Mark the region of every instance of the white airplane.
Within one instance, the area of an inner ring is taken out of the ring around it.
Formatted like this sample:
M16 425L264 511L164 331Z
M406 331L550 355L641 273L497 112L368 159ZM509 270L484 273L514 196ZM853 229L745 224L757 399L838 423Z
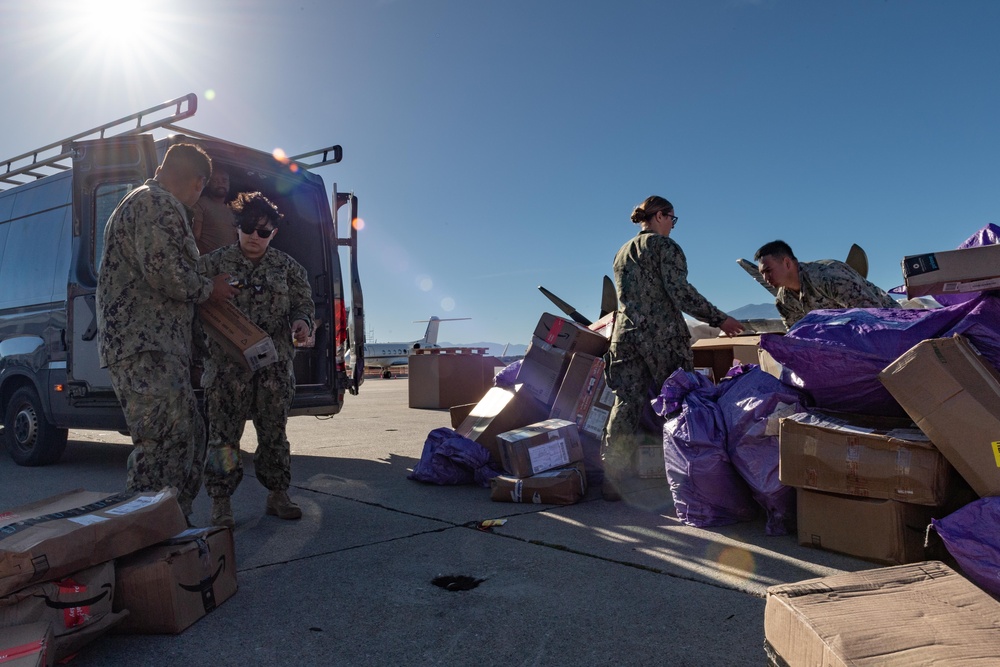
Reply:
M391 378L391 367L396 366L408 365L408 357L412 350L423 348L436 348L440 322L447 321L467 320L472 318L440 318L432 315L427 321L427 326L423 338L413 341L406 342L368 343L364 344L364 364L366 368L381 368L383 378ZM354 365L349 351L346 356L346 362L349 367Z

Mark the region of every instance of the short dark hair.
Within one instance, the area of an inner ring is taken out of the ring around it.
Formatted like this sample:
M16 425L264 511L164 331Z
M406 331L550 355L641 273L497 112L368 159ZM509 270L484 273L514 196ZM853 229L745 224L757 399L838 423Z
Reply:
M207 180L212 172L212 163L211 159L204 149L197 145L186 143L179 143L169 147L165 154L160 167L161 171L176 177L202 177Z
M254 224L263 217L276 229L284 218L275 205L260 192L241 192L230 205L235 217L236 225L241 226L245 224Z
M794 261L798 261L789 245L785 242L781 240L775 240L760 247L754 255L754 260L758 262L765 256L773 256L779 258L788 257Z

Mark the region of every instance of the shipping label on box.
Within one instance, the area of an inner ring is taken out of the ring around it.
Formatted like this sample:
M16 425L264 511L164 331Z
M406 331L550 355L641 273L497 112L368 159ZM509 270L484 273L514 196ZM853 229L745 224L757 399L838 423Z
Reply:
M853 415L836 415L815 411L795 414L780 420L779 455L779 479L784 485L858 496L889 499L925 505L940 505L947 501L951 492L952 468L940 451L935 448L926 435L907 419Z
M908 298L945 293L966 293L995 289L1000 286L1000 245L993 244L984 246L908 256L902 260L902 269Z
M879 374L880 381L979 496L1000 496L1000 372L983 359L966 338L957 335L951 338L925 340L916 345L897 359Z
M491 388L486 394L471 410L461 423L455 430L460 435L478 443L489 451L492 459L497 465L501 465L501 454L496 438L500 433L532 424L545 419L548 414L548 407L526 391L524 385L518 384L511 390L498 387Z
M580 352L596 356L603 356L609 348L609 339L603 335L573 321L547 313L543 313L535 329L534 336L555 348L570 352Z
M662 445L639 445L636 449L636 463L637 477L646 479L666 478L666 467L664 455L664 451Z
M506 472L518 477L526 477L582 460L584 455L576 424L567 420L551 419L497 435L497 441L500 447L501 461Z
M234 546L231 530L222 527L188 529L163 543L146 549L121 560L118 569L115 608L129 610L129 616L120 628L123 632L164 634L181 632L236 593L237 588Z
M798 488L797 496L798 544L841 553L880 563L899 564L926 559L924 546L926 530L932 518L939 519L950 513L947 509L890 500L865 498L814 491Z
M208 301L198 305L198 313L208 332L233 358L240 360L251 370L255 371L278 361L277 353L273 342L269 335L252 321L230 301L219 303Z
M123 556L166 539L184 529L187 523L176 498L176 491L169 487L159 492L125 492L113 494L75 490L0 513L0 597L34 583L62 578L91 566Z
M547 406L552 406L569 363L570 355L567 351L554 346L537 337L533 337L519 368L515 382L525 384L525 390Z
M936 561L853 572L770 587L767 592L764 623L766 641L784 662L775 664L796 665L906 667L917 665L953 665L994 664L1000 653L1000 603L943 563Z
M566 505L576 503L586 494L587 480L584 464L578 462L565 467L546 471L527 477L519 477L500 475L491 479L491 500L505 502Z

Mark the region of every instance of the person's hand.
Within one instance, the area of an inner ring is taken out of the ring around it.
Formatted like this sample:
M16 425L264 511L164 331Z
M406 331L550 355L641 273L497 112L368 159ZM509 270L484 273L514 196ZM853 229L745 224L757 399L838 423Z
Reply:
M296 343L303 343L308 339L309 333L309 325L303 320L299 319L294 321L291 328L293 338Z
M239 289L229 283L231 276L230 274L220 274L213 278L213 286L212 291L209 297L209 301L220 303L230 300L239 293Z
M742 324L734 318L730 316L719 326L725 334L729 336L734 336L740 334L745 330Z

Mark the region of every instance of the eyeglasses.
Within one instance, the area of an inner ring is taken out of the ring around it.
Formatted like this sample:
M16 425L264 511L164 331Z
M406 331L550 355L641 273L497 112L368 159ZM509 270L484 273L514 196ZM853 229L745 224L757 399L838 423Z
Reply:
M676 226L679 219L680 218L672 213L669 213L661 210L661 213L666 217L672 221L672 225Z
M245 225L239 225L240 230L247 235L252 235L255 231L260 239L267 239L275 230L275 228L259 228L254 224L249 224Z

